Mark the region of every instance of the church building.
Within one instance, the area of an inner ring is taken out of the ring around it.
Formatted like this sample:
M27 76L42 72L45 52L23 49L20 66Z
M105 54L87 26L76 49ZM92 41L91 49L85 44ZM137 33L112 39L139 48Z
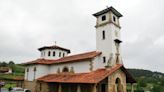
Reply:
M126 87L127 87L127 83L131 84L131 88L132 88L131 92L133 92L133 84L137 82L135 80L126 69L123 64L120 46L121 44L120 32L121 27L119 21L119 20L122 16L122 14L112 7L107 7L107 8L92 15L97 19L97 20L95 28L96 28L96 50L94 51L86 52L74 55L69 55L71 52L71 50L60 46L55 45L51 46L45 46L38 49L41 53L40 58L37 59L23 64L27 67L25 69L24 84L24 88L30 89L33 92L127 92Z

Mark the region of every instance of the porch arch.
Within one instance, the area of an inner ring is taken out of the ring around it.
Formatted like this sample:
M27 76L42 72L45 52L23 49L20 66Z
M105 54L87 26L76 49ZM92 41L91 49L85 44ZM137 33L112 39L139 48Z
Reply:
M116 91L117 92L123 92L123 87L121 83L121 79L120 78L116 78L115 82L116 88L115 87Z

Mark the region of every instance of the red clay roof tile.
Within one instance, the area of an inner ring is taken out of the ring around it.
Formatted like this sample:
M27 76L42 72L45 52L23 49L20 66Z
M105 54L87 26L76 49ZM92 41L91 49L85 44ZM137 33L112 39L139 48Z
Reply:
M53 46L45 46L37 49L40 51L44 50L45 49L58 49L66 51L69 53L70 53L70 50L56 45L51 45Z
M117 70L121 67L123 66L119 64L120 65L117 65L109 70L105 69L106 68L102 69L99 69L95 71L87 73L80 73L70 74L66 73L54 74L50 74L42 77L38 79L39 81L48 82L52 82L67 83L97 83L111 74Z
M118 64L116 66L108 70L109 69L102 68L104 69L99 69L95 71L87 73L77 73L73 74L69 73L51 74L49 74L40 78L36 79L39 81L48 82L66 83L97 83L104 79L108 76L109 76L119 69L123 69L123 72L125 72L127 78L127 82L130 83L134 83L136 82L132 77L123 66L124 65Z
M39 59L25 63L24 64L24 65L37 64L49 64L64 63L73 62L77 61L75 62L79 61L83 61L94 58L95 57L101 54L101 52L91 51L93 52L90 52L79 54L68 56L58 59L54 60L43 59Z

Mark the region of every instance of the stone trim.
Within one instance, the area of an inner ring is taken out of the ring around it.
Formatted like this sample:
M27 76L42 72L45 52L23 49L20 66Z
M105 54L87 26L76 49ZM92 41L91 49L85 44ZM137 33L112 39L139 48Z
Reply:
M101 26L104 26L110 23L114 24L115 26L121 29L121 25L120 27L119 25L115 23L110 20L104 23L98 24L94 27L97 28Z

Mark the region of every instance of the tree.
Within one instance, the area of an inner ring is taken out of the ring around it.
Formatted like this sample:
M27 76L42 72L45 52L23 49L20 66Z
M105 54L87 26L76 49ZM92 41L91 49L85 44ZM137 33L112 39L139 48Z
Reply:
M11 66L16 64L12 61L9 61L8 65Z
M153 90L152 88L152 92L163 92L162 87L158 85L154 85Z
M147 86L147 82L146 84L145 79L141 79L140 81L139 79L138 85L141 87L146 87Z
M6 67L7 65L7 63L6 62L2 62L1 65L2 67Z

